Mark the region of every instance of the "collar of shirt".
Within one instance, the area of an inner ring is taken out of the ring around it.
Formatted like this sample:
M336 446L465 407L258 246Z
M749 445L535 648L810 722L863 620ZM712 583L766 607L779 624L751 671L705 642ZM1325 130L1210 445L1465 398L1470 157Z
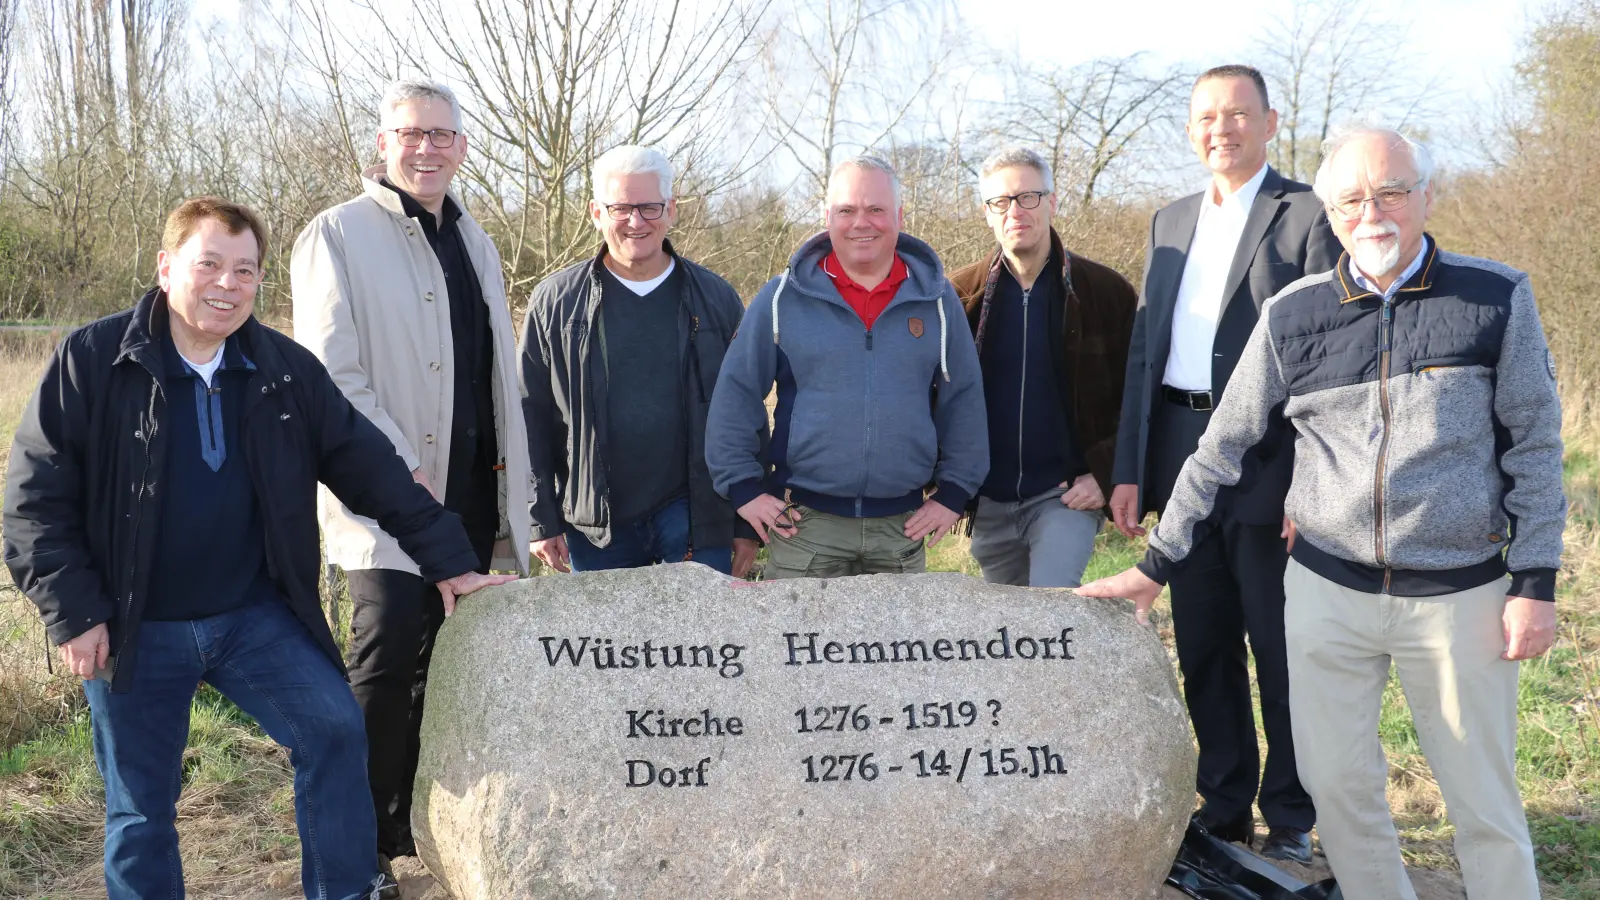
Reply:
M438 220L413 197L405 191L393 185L386 177L379 179L379 183L393 191L399 196L404 213L409 217L418 219L425 228L436 231L442 231L455 223L461 216L461 211L449 194L443 200L441 221Z
M219 370L237 370L254 371L254 365L244 354L236 334L228 336L212 361L201 364L191 362L182 356L169 332L162 343L167 373L171 377L184 377L192 373L198 376L208 387L212 384L215 373Z
M1388 300L1406 283L1413 277L1423 264L1429 252L1429 243L1426 234L1414 259L1391 284L1387 291L1380 290L1376 283L1365 276L1356 264L1354 256L1350 257L1349 268L1353 278L1359 287Z
M1226 212L1230 217L1237 216L1242 217L1247 215L1263 183L1268 166L1264 163L1254 176L1236 191L1224 192L1214 179L1208 181L1205 188L1201 208L1202 217ZM1213 201L1214 192L1220 203Z
M841 296L858 314L869 329L877 317L894 297L899 287L909 276L909 269L897 253L888 276L870 291L849 277L835 252L830 251L820 264L821 270L830 277Z

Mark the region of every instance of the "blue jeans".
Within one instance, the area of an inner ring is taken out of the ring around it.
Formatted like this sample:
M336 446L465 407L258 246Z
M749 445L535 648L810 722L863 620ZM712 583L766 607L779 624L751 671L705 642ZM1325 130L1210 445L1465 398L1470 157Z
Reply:
M572 569L577 572L648 566L653 564L685 561L689 551L690 527L688 498L683 498L671 503L653 515L612 528L610 546L597 548L581 533L569 527L565 532ZM713 548L694 548L692 561L703 564L725 574L731 574L732 556L731 545Z
M192 700L201 681L209 683L253 717L272 738L289 750L294 772L296 819L302 850L302 885L309 900L350 900L363 896L377 872L375 815L366 777L366 745L362 713L341 674L283 602L269 602L198 620L144 622L138 635L139 651L129 693L112 693L104 680L84 682L92 713L93 748L106 788L104 867L109 900L149 900L185 897L175 821Z

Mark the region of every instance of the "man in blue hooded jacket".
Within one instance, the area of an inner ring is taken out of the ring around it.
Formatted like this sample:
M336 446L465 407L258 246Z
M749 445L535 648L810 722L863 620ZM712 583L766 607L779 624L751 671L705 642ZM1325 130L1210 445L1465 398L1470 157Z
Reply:
M933 545L949 531L982 483L989 464L985 409L978 356L964 329L965 314L937 256L926 243L899 232L903 219L899 183L891 166L871 156L844 160L830 174L824 209L826 229L803 244L782 273L762 288L751 302L724 360L708 417L705 453L716 491L727 497L770 546L766 578L921 572L925 569L924 538ZM776 383L777 403L770 443L763 452L764 399Z

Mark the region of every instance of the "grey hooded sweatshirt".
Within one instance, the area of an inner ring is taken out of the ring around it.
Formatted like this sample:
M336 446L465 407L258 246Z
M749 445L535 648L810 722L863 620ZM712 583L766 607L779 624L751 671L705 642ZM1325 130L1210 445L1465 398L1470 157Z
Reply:
M960 513L982 483L990 462L980 367L963 310L936 254L922 241L900 233L896 250L909 271L897 294L869 330L819 265L833 249L828 235L822 232L801 245L785 271L765 285L751 302L723 362L708 417L706 458L716 490L738 508L765 492L836 515L874 517L899 514L922 505L924 487L936 483L935 501ZM777 402L770 444L763 449L760 432L768 420L764 399L776 383Z

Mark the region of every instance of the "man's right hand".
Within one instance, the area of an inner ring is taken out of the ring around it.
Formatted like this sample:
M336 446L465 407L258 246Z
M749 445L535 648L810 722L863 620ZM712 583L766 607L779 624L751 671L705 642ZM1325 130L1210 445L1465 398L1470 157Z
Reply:
M764 543L770 543L767 532L768 528L782 537L793 537L797 530L794 523L802 517L799 510L770 494L763 493L739 508L737 513L751 525Z
M1146 535L1146 529L1139 525L1138 500L1138 486L1134 484L1120 484L1114 486L1109 505L1113 526L1126 537L1130 539Z
M558 572L565 573L570 573L570 557L564 535L559 534L554 537L533 542L532 546L534 554L542 563Z
M419 467L411 472L415 482L427 489L437 502L443 502L434 489L424 469Z
M97 670L105 667L110 655L109 634L106 623L101 623L94 626L84 633L59 646L58 651L63 662L72 673L85 680L92 679Z

